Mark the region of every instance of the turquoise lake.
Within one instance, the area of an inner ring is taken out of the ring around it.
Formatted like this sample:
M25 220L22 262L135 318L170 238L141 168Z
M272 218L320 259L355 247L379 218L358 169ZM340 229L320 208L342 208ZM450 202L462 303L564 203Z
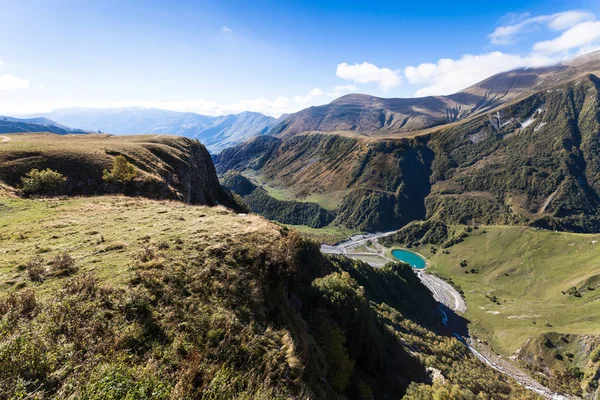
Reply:
M413 252L406 250L400 249L392 250L392 254L395 258L408 264L417 269L423 269L426 265L426 261L420 256Z

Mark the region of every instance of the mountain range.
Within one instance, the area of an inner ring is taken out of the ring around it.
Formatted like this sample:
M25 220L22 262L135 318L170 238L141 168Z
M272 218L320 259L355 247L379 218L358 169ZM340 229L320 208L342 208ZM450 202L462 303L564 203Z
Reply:
M0 116L0 133L38 132L47 132L59 134L77 134L88 133L88 131L80 129L75 129L62 125L47 118L40 117L23 119L6 116Z
M29 134L14 136L0 142L0 221L4 251L0 261L0 286L8 293L0 297L0 317L7 334L0 339L0 392L9 398L40 393L53 398L251 398L380 399L481 398L518 399L557 398L559 392L586 399L599 397L600 341L597 322L600 281L596 266L598 235L576 235L557 231L600 232L600 53L594 53L560 66L498 74L455 95L420 99L382 99L356 94L282 118L274 128L211 156L199 141L159 134L138 136ZM337 248L340 255L325 256L313 240L304 240L296 229L271 223L248 211L296 227L304 233L400 230L381 235L357 236ZM409 265L394 262L376 266L374 256L391 262L399 246L415 248L429 263L416 275ZM6 117L3 122L56 129L69 129L46 118L17 120ZM430 292L424 279L433 270L445 295ZM18 198L50 193L63 195L53 199ZM215 122L187 114L189 124ZM206 135L223 132L227 116ZM159 117L145 125L141 115L136 129L148 129ZM508 368L491 367L509 360L517 361ZM463 297L469 308L455 307ZM142 110L166 116L162 110Z
M335 224L367 231L396 229L414 220L436 218L451 223L515 223L577 231L600 231L600 179L597 172L600 168L600 104L600 80L596 74L600 71L600 52L595 52L554 67L516 70L496 75L454 95L411 99L381 99L363 95L349 95L324 106L310 108L291 115L277 125L270 133L224 151L215 160L217 170L221 175L232 169L267 183L289 199L320 202L337 213Z
M129 107L123 108L97 109L93 108L66 108L47 113L42 116L79 129L109 133L118 135L141 134L171 134L200 140L212 153L217 153L225 148L242 142L253 136L264 134L276 123L277 119L254 112L245 112L222 116L209 116L188 112L180 112L151 108Z

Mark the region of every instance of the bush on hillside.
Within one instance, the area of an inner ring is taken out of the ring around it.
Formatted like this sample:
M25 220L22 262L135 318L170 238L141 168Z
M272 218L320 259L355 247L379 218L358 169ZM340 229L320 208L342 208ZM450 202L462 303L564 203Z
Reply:
M44 170L33 169L21 178L22 190L24 194L31 195L35 194L44 195L51 195L57 193L62 185L66 182L66 178L60 173L49 168Z
M126 183L131 181L135 178L136 174L136 169L134 165L127 161L125 157L121 155L117 155L113 160L113 165L111 170L109 172L106 168L103 172L103 176L102 179L107 182L112 183Z
M54 258L50 261L52 273L53 272L58 275L70 275L77 271L77 268L75 260L72 256L66 252L61 253L63 254L59 254Z
M42 282L46 273L46 270L44 266L43 260L40 258L35 258L31 260L26 264L26 269L27 275L31 281Z

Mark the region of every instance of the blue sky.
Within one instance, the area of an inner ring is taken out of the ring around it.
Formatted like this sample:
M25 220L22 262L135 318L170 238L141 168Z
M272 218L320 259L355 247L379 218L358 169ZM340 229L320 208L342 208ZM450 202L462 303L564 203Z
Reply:
M0 114L33 114L71 106L105 107L134 106L157 107L215 115L252 110L275 116L313 105L326 103L344 93L357 92L386 97L404 97L452 93L502 70L550 64L598 48L600 42L600 4L596 1L504 1L495 2L261 1L55 1L0 0L3 21L0 25Z

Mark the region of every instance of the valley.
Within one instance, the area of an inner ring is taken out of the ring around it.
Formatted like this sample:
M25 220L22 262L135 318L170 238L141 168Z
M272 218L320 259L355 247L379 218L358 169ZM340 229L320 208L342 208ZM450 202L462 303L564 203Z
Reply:
M579 263L591 264L587 261L563 255L567 262L554 255L564 251L563 246L578 246L574 253L583 252L588 260L598 259L593 253L580 248L587 243L596 244L598 235L572 235L519 228L519 233L504 227L484 226L481 234L477 231L462 243L450 247L439 254L436 248L428 245L416 247L413 251L426 255L427 269L423 271L413 268L415 273L439 303L462 316L448 318L448 313L442 307L440 317L446 321L474 354L488 365L512 377L523 386L550 399L579 398L571 396L582 396L579 385L561 386L550 376L557 371L549 368L559 368L560 353L544 354L530 346L530 341L538 335L543 337L554 330L562 333L552 335L576 341L582 338L581 333L597 331L600 327L592 321L598 321L598 317L585 310L575 315L571 304L545 300L545 296L552 297L544 280L561 281L556 275L540 278L539 274L546 275L548 271L547 259L562 265L553 269L562 272L562 286L570 285L577 275L587 276L586 272L580 272ZM335 246L321 245L321 252L328 254L340 254L353 259L365 261L375 268L380 268L387 263L396 261L391 247L383 246L379 241L394 235L395 231L377 234L357 235ZM535 271L527 281L528 287L536 287L537 293L531 293L531 289L516 288L515 282L524 280L519 274L505 286L492 283L482 284L482 280L488 281L489 272L469 273L473 279L464 281L461 272L468 272L468 267L485 265L498 276L508 260L518 263L521 258L514 253L536 261L528 267L528 271ZM590 355L572 346L567 351L577 352L567 363L567 368L587 369L585 377L592 380L599 367L586 358ZM527 235L533 251L529 252L520 247L513 251L508 244L524 243L515 239L514 235ZM496 294L503 292L509 288L518 300L501 301L496 299ZM470 259L473 254L478 254L478 262L460 266L460 260ZM562 307L569 311L569 315L555 314ZM535 315L503 315L526 311ZM585 302L594 308L595 298L588 298ZM512 327L501 321L503 317L515 323ZM581 317L592 323L579 327ZM508 350L501 348L502 344L517 346ZM489 235L484 246L480 243L484 235ZM582 386L589 388L590 381L582 380ZM585 286L589 293L593 293L595 286ZM504 311L493 310L488 304L493 304ZM459 265L460 271L454 271L451 265ZM596 272L595 263L588 269ZM468 309L465 300L476 310ZM538 381L532 379L531 374L537 375ZM536 300L532 302L524 299L530 297ZM551 320L554 325L540 320ZM465 321L470 321L468 327L463 325ZM474 253L464 250L468 246ZM552 239L547 236L559 236ZM574 239L575 243L566 243Z
M399 246L408 246L427 258L429 264L426 272L442 277L460 291L468 306L464 316L470 321L469 330L474 337L485 342L490 361L495 358L506 366L519 366L554 391L580 396L584 393L595 390L594 381L598 368L587 347L597 342L598 323L596 285L598 250L595 246L599 239L598 235L557 232L525 227L493 226L479 226L475 229L463 226L448 226L448 237L462 237L461 241L445 241L441 235L436 242L430 230L403 229L400 236L387 235L383 240L386 256L391 256L391 250ZM381 254L381 247L376 251Z
M449 223L516 224L580 232L597 232L599 191L597 183L597 131L600 123L598 116L598 77L591 72L600 69L600 52L587 55L586 62L576 61L555 70L545 70L542 81L522 79L524 74L535 71L516 71L492 77L481 85L531 82L516 93L487 111L470 115L448 124L406 133L399 130L381 132L366 130L357 125L341 129L336 125L304 127L309 131L276 130L225 150L215 158L217 173L221 176L233 169L261 184L275 197L318 203L336 214L335 223L340 226L365 231L381 231L399 228L413 220L435 218ZM380 110L378 103L355 101L351 95L345 101L361 110ZM318 110L311 108L287 117L283 126ZM344 124L349 114L323 111L327 117Z
M600 400L600 2L590 0L495 2L379 2L127 1L43 1L3 2L0 47L0 400Z
M394 260L392 249L408 248L422 254L430 265L419 275L425 285L433 289L432 278L438 282L436 299L454 309L458 292L469 307L462 308L477 351L496 368L510 372L528 387L537 385L546 392L593 399L597 386L599 367L591 352L598 344L596 269L600 191L598 184L599 81L600 57L599 51L554 69L511 72L494 76L468 90L496 84L520 88L482 110L466 113L447 123L427 122L419 128L382 127L373 122L373 112L387 113L392 102L351 95L322 108L312 108L292 115L268 136L258 137L226 150L214 159L219 176L233 171L245 177L272 199L318 205L336 215L328 226L299 227L305 236L320 241L324 253L345 255L378 268ZM361 232L387 232L365 235ZM285 223L279 216L271 219Z

